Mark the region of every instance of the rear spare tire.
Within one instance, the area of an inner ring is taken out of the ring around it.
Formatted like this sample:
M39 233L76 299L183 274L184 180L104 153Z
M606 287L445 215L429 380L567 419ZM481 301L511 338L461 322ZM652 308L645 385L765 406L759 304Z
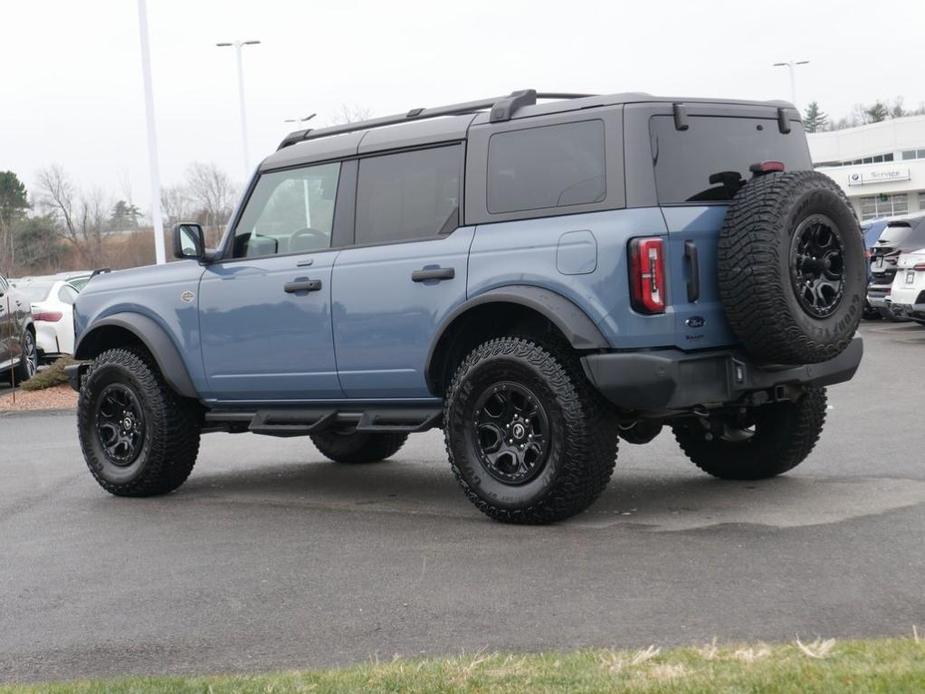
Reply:
M720 295L730 326L749 354L762 361L785 364L815 363L832 359L848 346L859 324L864 306L867 272L863 240L855 214L836 183L823 174L810 171L765 174L748 182L736 195L727 212L718 243L718 276Z

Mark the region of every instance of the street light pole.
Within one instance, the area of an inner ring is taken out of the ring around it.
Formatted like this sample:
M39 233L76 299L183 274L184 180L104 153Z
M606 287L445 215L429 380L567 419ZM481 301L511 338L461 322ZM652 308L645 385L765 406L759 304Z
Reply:
M157 265L166 263L163 223L161 212L161 196L155 119L154 115L153 94L147 21L146 0L138 0L138 9L141 53L147 129L147 141L150 173L151 195L151 215L155 238L155 256Z
M243 72L242 61L242 47L246 45L255 45L260 44L260 40L243 41L223 42L216 43L216 47L233 47L235 50L239 97L240 118L242 142L242 149L244 161L245 172L245 180L251 174L250 166L245 101Z
M776 62L772 65L775 67L781 67L785 66L788 68L791 91L791 101L798 109L797 102L797 97L795 71L795 66L808 64L810 60L791 61Z

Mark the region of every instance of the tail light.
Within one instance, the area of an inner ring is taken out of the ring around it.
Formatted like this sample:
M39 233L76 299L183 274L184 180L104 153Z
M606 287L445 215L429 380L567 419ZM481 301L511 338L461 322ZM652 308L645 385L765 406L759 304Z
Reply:
M663 239L656 237L632 239L630 243L630 282L632 307L638 312L648 314L659 314L665 312L665 268Z
M913 269L916 271L925 271L925 263L919 263L915 265L914 265Z
M51 311L40 311L42 312L33 313L33 319L37 321L56 322L60 320L63 316L63 312Z

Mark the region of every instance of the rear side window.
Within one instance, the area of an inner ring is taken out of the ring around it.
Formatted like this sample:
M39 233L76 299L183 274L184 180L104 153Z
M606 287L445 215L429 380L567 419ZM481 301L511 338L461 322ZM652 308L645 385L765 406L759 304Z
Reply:
M776 119L696 116L688 119L688 130L677 130L672 116L653 116L650 121L650 135L658 198L661 204L692 202L721 202L731 200L740 187L751 178L750 165L764 161L782 161L787 171L812 169L811 161L803 130L797 122L790 122L791 133L780 133Z
M356 214L356 244L383 243L435 236L452 231L458 226L462 167L462 149L459 144L454 146L412 151L361 159L358 172Z
M490 213L496 214L601 202L606 195L604 124L599 120L593 120L498 133L491 136L488 149L487 208Z

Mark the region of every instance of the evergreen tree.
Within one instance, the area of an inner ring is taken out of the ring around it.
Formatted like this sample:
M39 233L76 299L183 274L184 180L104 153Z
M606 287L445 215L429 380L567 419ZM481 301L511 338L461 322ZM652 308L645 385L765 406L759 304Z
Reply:
M0 176L0 258L6 259L6 267L0 267L6 274L11 274L15 260L14 224L25 216L25 213L29 206L25 186L13 171L1 171Z
M889 110L886 104L878 100L872 106L865 108L865 113L870 123L882 122L888 118L890 114Z
M813 101L806 107L803 120L805 132L810 133L822 132L828 125L828 117L819 107L818 102Z
M138 219L140 216L140 211L136 206L123 200L119 200L114 204L109 221L109 229L116 231L135 228L138 226Z

